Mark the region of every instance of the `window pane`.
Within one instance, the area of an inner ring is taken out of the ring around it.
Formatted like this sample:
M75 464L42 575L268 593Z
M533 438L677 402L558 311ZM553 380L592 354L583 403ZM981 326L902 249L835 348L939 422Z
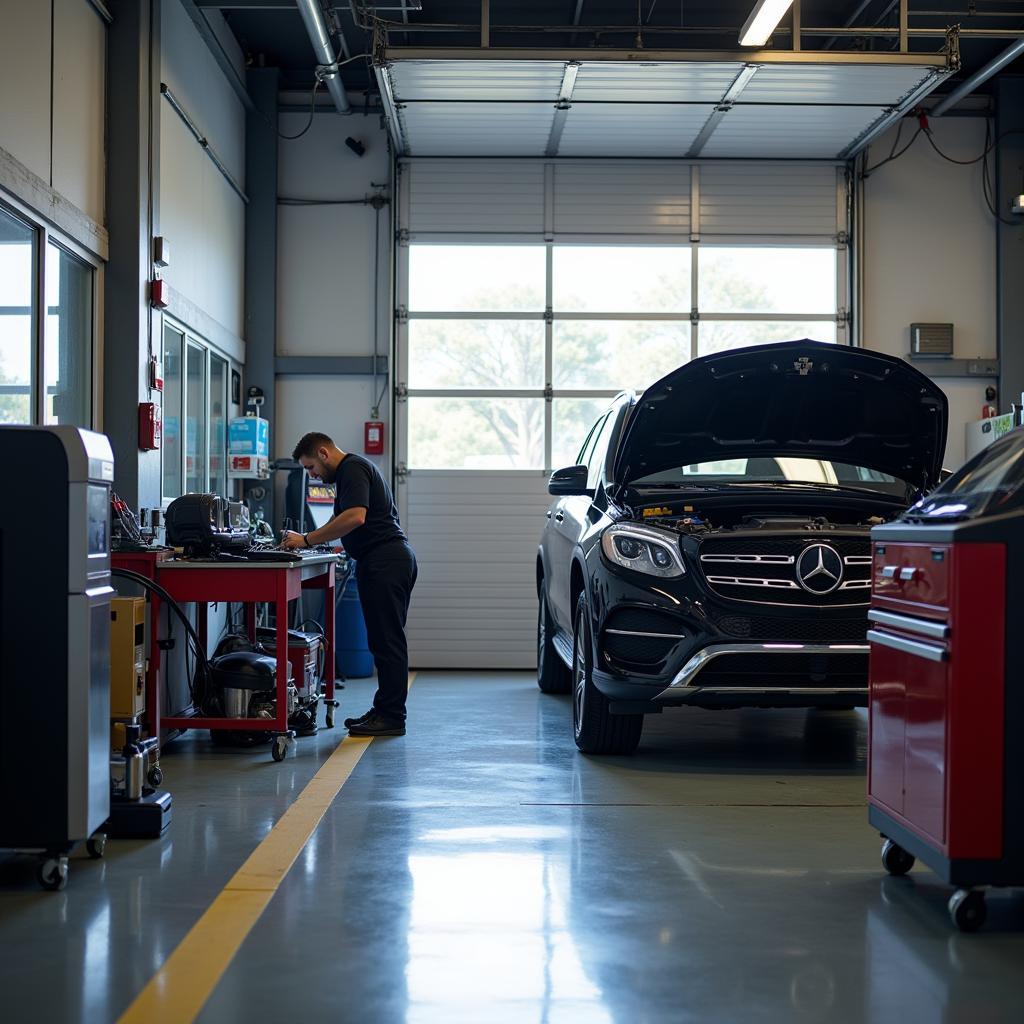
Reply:
M581 321L561 320L553 324L553 387L621 390L629 388L641 390L690 359L690 322L624 321Z
M209 462L211 491L223 496L227 494L226 461L226 445L227 361L211 353L210 366Z
M698 326L698 351L701 356L751 345L790 340L808 339L832 343L836 341L836 321L807 322L703 321Z
M702 313L748 312L777 313L830 313L836 309L836 250L831 248L754 247L736 248L701 247L699 251L699 308Z
M544 388L544 321L414 320L409 322L409 386L413 388Z
M409 248L409 311L414 312L516 312L520 311L543 312L545 305L546 277L546 252L544 246L450 246L414 245Z
M30 423L33 418L33 340L32 301L35 233L32 228L0 209L0 308L0 327L0 423Z
M561 246L553 249L553 307L556 311L621 313L634 312L688 312L690 308L690 251L689 247Z
M184 338L181 332L165 324L163 332L164 344L163 366L164 380L163 403L163 496L172 499L183 494L181 470L182 453L181 448L181 423Z
M607 410L609 403L607 398L557 398L553 400L552 419L552 470L577 464L577 459L581 454L580 449L589 432L601 415Z
M186 492L203 492L207 490L207 441L206 437L207 415L206 374L206 352L200 347L189 343L187 347L186 422Z
M45 348L45 422L75 425L88 428L91 424L91 396L93 340L93 269L51 242L47 247L46 281L47 305Z
M544 399L492 399L410 398L408 402L409 416L409 468L442 469L542 469L544 460Z

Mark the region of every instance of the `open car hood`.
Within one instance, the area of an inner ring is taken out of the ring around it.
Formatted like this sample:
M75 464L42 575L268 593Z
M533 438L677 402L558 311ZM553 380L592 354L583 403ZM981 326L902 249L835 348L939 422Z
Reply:
M633 409L615 455L613 480L625 484L669 468L735 458L790 456L847 463L887 473L926 491L937 485L946 441L948 409L946 396L932 381L900 358L852 347L803 340L750 347L698 358L667 375L644 392Z

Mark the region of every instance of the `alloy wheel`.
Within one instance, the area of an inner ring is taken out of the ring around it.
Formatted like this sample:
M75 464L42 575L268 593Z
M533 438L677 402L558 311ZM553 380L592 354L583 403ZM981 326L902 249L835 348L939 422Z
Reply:
M546 599L542 590L539 600L538 625L538 665L543 664L547 645L546 622Z
M583 619L580 615L574 637L573 681L574 736L578 739L581 734L584 711L586 679L585 662L585 653L583 649L581 635L583 627Z

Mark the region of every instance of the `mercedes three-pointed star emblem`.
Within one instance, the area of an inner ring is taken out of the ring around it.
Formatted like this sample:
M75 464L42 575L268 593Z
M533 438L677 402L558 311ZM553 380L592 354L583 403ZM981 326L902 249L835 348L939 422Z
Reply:
M798 581L803 588L810 593L821 596L832 592L841 584L843 572L843 560L835 549L825 544L812 544L805 548L797 558L796 573Z

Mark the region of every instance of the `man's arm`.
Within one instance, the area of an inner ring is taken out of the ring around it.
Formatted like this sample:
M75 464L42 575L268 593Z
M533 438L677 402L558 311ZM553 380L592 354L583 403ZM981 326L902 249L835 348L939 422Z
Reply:
M365 523L367 512L366 507L352 507L345 510L334 517L322 527L309 532L305 536L310 546L327 543L344 537ZM282 536L281 546L286 549L301 548L305 546L302 534L286 530Z

